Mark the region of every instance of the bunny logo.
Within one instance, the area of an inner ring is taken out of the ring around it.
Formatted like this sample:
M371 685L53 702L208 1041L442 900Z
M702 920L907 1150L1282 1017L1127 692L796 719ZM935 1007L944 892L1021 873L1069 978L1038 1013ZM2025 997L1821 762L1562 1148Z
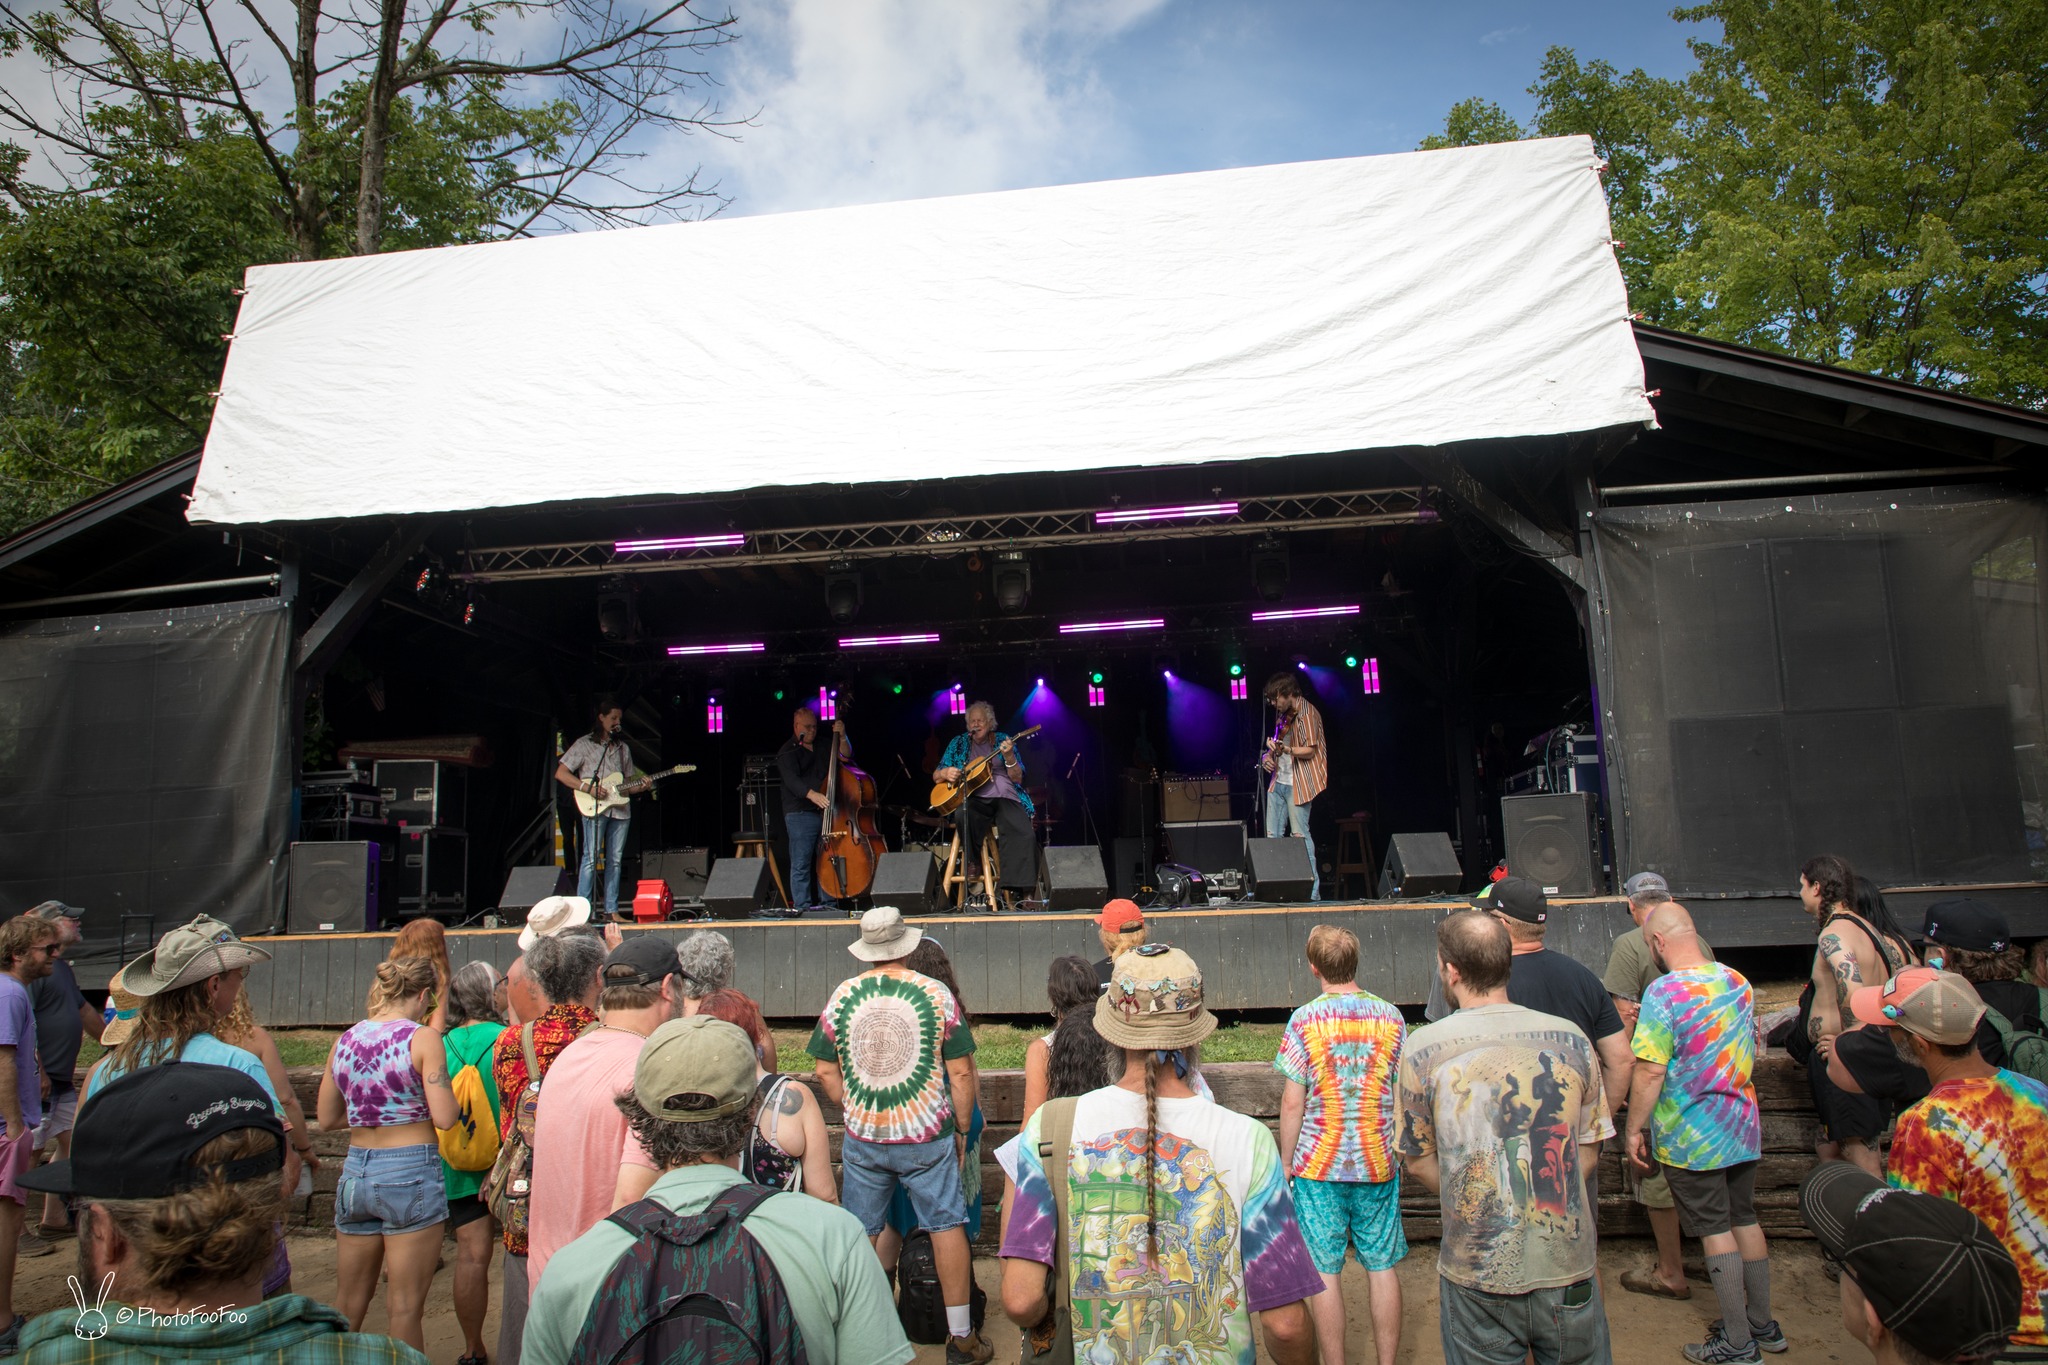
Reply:
M75 1275L66 1277L80 1315L73 1330L76 1337L83 1340L98 1340L106 1335L109 1324L103 1309L115 1278L114 1272L110 1271L100 1285L97 1300L88 1307L81 1282Z

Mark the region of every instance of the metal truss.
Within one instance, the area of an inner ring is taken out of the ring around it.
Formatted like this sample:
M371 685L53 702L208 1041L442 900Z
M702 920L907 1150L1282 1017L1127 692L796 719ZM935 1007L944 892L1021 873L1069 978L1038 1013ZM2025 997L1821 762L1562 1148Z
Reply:
M1416 523L1436 518L1427 487L1405 487L1239 499L1236 513L1100 525L1095 508L803 527L746 532L743 546L616 553L614 540L484 547L463 551L463 566L450 577L471 583L567 578L811 563L911 555L940 555L1052 545L1108 544Z

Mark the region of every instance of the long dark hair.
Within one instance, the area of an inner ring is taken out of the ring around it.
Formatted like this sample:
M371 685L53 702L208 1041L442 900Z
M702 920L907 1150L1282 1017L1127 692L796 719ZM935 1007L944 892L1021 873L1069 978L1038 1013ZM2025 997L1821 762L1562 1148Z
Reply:
M1856 874L1844 858L1833 854L1823 854L1811 858L1801 867L1800 876L1818 891L1824 910L1840 905L1854 908Z
M1906 931L1889 907L1880 889L1872 881L1858 876L1853 881L1853 909L1864 919L1899 948L1909 965L1914 958Z
M951 991L960 1010L963 1024L972 1027L972 1016L961 994L952 964L941 946L927 935L911 951L904 960L906 966L912 971L939 981Z
M1056 1021L1084 1007L1091 1012L1101 990L1095 970L1086 959L1076 954L1054 958L1049 966L1046 989L1049 1002Z
M1096 1030L1092 1008L1071 1008L1062 1014L1049 1043L1048 1098L1059 1098L1084 1094L1112 1083L1111 1066L1122 1057Z

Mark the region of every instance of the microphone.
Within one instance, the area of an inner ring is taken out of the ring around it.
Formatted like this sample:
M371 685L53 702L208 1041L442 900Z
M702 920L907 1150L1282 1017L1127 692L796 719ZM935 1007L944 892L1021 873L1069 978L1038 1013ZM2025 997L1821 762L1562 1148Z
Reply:
M914 779L903 757L900 752L894 756L897 757L900 769L906 778L914 782Z
M1066 779L1071 781L1081 757L1081 753L1077 750L1066 775Z

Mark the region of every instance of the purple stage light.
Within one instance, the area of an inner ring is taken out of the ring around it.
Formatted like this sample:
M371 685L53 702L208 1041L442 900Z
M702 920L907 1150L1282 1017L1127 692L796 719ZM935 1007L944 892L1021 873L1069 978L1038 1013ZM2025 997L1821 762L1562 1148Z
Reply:
M948 695L948 713L952 715L965 715L968 707L962 684L954 683Z
M765 642L737 642L733 643L671 646L667 648L667 654L673 657L705 655L717 655L759 653L765 652Z
M724 730L724 709L720 700L714 697L707 700L706 720L707 734L722 734Z
M1298 661L1296 664L1297 670L1305 672L1308 671L1308 664L1304 661Z
M1252 621L1260 622L1338 617L1359 615L1361 608L1356 604L1346 604L1320 607L1258 611L1252 612Z
M836 692L821 686L818 691L815 713L820 720L828 721L836 719Z
M934 643L941 639L937 633L912 633L893 635L840 638L839 645L842 649Z
M1156 629L1163 629L1165 624L1163 617L1114 621L1083 622L1062 624L1058 629L1062 635Z
M1361 661L1361 672L1363 691L1369 695L1379 695L1381 689L1378 658L1368 657Z
M1232 700L1248 700L1248 679L1241 677L1230 679L1230 695Z
M1211 517L1236 516L1240 510L1237 502L1217 502L1211 503L1150 508L1118 509L1095 513L1096 525L1107 525Z
M737 548L745 543L745 534L733 533L617 541L614 546L615 555L696 549Z
M1045 679L1041 676L1036 678L1036 685L1042 688L1045 684Z
M1087 705L1092 708L1099 708L1105 706L1105 690L1103 686L1090 683L1087 688L1088 696Z
M1170 669L1161 671L1164 679L1170 682L1174 680L1175 674Z

